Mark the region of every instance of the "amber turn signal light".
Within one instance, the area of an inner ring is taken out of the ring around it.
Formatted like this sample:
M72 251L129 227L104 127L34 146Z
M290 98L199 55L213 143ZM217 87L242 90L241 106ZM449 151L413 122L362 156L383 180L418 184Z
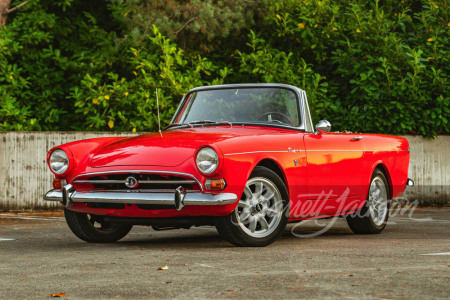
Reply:
M55 178L54 180L53 178L53 182L52 184L54 189L57 190L62 190L63 187L67 184L67 180L65 179L59 179Z
M226 184L225 180L223 179L206 179L205 184L206 189L209 190L222 190L225 188Z

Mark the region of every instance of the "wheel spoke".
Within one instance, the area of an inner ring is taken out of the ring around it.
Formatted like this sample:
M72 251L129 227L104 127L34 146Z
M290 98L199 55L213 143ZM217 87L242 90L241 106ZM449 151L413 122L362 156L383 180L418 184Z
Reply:
M380 188L376 188L373 194L374 196L374 198L378 198L381 192Z
M250 205L250 204L243 200L240 200L238 203L238 207L244 208L248 208Z
M373 191L377 188L376 182L374 181L373 181L370 186L370 190Z
M245 186L244 191L244 195L245 195L247 199L251 199L253 196L251 189L247 186Z
M249 214L251 213L247 211L243 211L239 216L239 220L243 223L249 218L251 214Z
M383 197L379 197L379 198L375 200L375 205L380 206L384 204L385 200Z
M380 206L378 209L378 215L384 216L384 215L386 212L386 208L384 206Z
M273 205L272 205L268 208L275 210L277 213L283 209L283 204L280 202L275 202L277 203L273 203Z
M369 209L370 214L374 220L375 218L376 220L376 214L375 210L373 206L372 205Z
M262 192L263 192L263 188L264 186L262 182L259 182L255 184L255 196L257 196L257 197L261 196Z
M380 205L378 201L379 200L375 200L374 202L373 200L372 206L374 210L378 211L378 207L380 207Z
M253 234L255 232L257 224L257 219L255 218L251 218L250 221L249 228Z
M269 229L269 224L268 224L266 219L265 218L261 216L258 221L258 222L260 225L262 229L267 230Z
M373 210L375 214L376 218L378 218L379 214L379 207L378 206L374 206L373 209Z
M263 198L262 203L265 203L272 199L274 197L275 193L269 190L268 190L264 196L263 194Z
M268 208L266 211L266 215L270 217L276 216L278 213L278 211L277 210L272 208Z

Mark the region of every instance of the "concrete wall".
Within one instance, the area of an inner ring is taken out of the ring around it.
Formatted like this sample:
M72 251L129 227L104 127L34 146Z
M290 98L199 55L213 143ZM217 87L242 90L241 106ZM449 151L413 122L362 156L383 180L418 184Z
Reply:
M81 132L0 132L0 210L35 210L56 208L61 207L56 203L44 202L41 196L51 188L53 175L48 169L46 163L46 153L52 147L75 140L85 139L104 136L131 136L131 133ZM407 188L405 195L410 201L419 200L422 205L448 205L450 201L450 178L449 174L450 166L450 136L441 136L436 139L426 139L415 136L406 136L411 146L411 159L409 177L414 179L416 184L415 188Z
M415 181L415 186L412 188L407 188L403 196L411 201L419 200L420 204L428 206L450 205L450 135L439 136L435 139L424 138L420 136L404 136L410 142L410 158L409 177Z
M46 163L46 155L49 149L62 144L77 140L106 136L129 136L134 134L127 133L88 132L0 132L0 211L11 210L39 210L60 207L59 203L53 203L43 200L42 197L52 186L52 182L54 175L50 172Z

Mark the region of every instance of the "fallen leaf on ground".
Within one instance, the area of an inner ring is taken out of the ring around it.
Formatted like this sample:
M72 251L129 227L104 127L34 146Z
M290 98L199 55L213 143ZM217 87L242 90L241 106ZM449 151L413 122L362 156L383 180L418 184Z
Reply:
M65 293L55 293L51 294L51 297L55 298L59 297L63 297L67 294Z
M163 267L158 267L158 270L168 270L169 268L167 265Z

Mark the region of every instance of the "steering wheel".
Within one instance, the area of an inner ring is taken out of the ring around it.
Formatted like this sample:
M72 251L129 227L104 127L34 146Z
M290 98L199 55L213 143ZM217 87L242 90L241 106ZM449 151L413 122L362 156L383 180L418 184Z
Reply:
M260 116L257 120L261 120L265 117L269 115L278 115L282 117L289 122L292 126L296 127L296 126L293 120L291 119L286 115L280 112L267 112Z

